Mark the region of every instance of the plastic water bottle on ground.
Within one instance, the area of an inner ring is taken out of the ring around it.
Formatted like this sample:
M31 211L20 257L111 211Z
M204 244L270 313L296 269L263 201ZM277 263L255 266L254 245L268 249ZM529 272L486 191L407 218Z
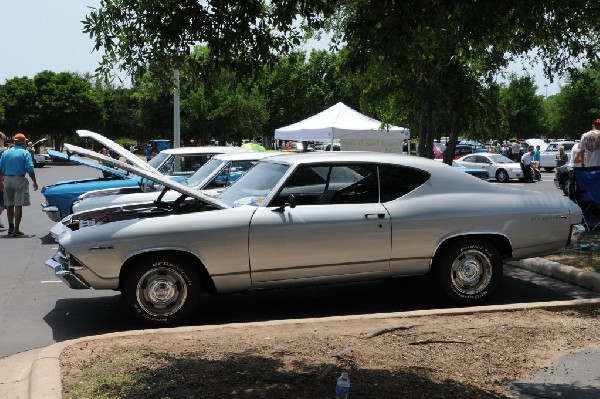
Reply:
M335 399L346 399L349 397L350 383L349 377L347 372L342 372L340 376L337 380L336 388L335 393Z

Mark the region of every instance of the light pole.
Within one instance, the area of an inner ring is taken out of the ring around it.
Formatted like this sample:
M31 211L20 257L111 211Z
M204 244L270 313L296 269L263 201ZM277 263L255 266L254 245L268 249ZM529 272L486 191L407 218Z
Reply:
M548 84L543 85L545 86L545 99L547 99L547 94Z
M180 148L180 112L179 89L180 91L179 82L179 70L175 68L174 73L174 132L174 137L173 148Z

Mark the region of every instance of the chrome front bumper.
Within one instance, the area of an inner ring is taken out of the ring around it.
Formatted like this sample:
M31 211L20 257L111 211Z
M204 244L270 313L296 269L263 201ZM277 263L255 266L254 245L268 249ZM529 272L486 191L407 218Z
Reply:
M42 211L46 213L50 219L51 220L55 222L60 222L62 218L61 217L60 211L58 207L54 206L49 206L46 204L42 204Z
M58 251L53 257L45 262L45 265L53 269L55 275L68 286L73 289L89 289L90 285L84 280L75 274L73 272L69 266L68 260Z

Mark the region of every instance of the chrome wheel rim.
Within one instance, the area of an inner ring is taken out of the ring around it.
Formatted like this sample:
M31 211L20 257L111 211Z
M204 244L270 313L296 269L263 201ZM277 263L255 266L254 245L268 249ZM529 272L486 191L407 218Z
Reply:
M480 250L476 249L469 249L462 252L453 262L451 270L451 279L453 287L462 294L469 296L478 294L485 290L492 278L492 264L488 256Z
M141 308L147 313L152 316L159 317L164 317L172 315L179 311L186 301L188 292L184 276L173 269L161 267L162 268L155 268L145 273L138 282L136 292L137 301Z
M508 181L508 174L506 171L502 170L499 170L497 174L497 180L500 182L505 182L507 179Z

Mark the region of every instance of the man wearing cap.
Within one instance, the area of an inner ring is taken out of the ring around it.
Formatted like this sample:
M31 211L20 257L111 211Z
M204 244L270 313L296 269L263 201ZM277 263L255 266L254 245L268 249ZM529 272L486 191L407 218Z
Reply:
M584 162L583 166L587 167L596 166L600 166L600 117L599 119L594 120L592 126L592 130L587 132L582 135L579 145L579 148L584 151Z
M19 133L14 136L14 146L4 152L0 161L0 188L4 188L4 200L7 211L8 223L9 221L8 235L23 236L24 234L20 229L20 225L22 217L22 206L30 206L29 189L29 183L25 176L28 173L33 183L33 187L37 192L38 186L34 170L33 160L31 154L26 150L27 140L24 134Z

